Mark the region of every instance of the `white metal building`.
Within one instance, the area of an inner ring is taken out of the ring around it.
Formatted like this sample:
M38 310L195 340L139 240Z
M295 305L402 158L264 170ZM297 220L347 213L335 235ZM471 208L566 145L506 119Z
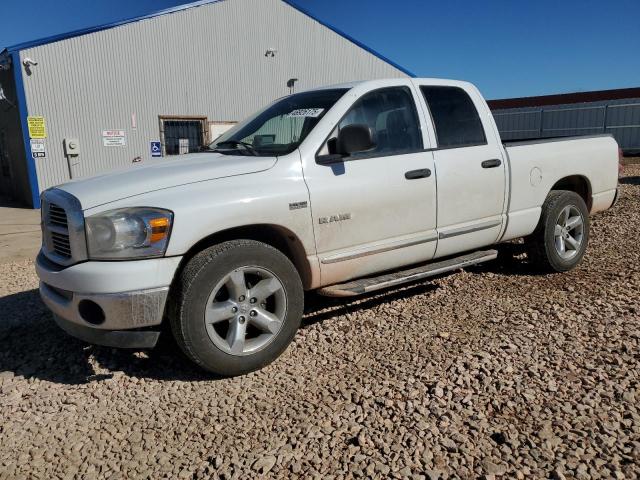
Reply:
M0 53L0 170L0 195L11 197L38 208L40 191L66 181L144 162L155 156L168 156L195 150L212 140L232 124L277 98L289 93L292 80L296 91L322 85L364 79L410 76L409 72L336 29L321 22L287 0L201 0L196 2L138 18L8 47Z

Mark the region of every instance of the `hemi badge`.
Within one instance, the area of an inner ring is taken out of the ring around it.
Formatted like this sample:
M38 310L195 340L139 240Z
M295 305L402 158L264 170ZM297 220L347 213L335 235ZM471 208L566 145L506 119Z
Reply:
M307 208L308 204L308 202L306 201L303 201L299 202L289 203L289 209L292 210Z

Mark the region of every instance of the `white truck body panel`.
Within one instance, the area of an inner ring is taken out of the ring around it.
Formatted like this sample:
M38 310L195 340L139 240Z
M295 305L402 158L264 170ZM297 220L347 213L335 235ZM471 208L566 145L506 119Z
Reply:
M432 153L428 151L430 145L425 135L424 152L370 158L328 166L316 164L315 157L318 150L356 100L372 90L389 86L405 86L410 88L415 102L419 97L410 79L367 82L355 86L325 115L300 148L305 180L310 193L317 254L321 262L322 286L386 269L432 259L437 245L436 220L436 193L435 182L407 181L403 175L407 171L423 168L434 169ZM346 213L350 215L350 220L320 224L319 219ZM424 116L420 115L422 131L428 131Z
M102 262L83 262L58 271L48 269L36 263L36 270L40 280L54 287L61 289L83 294L101 294L120 293L138 290L148 290L167 286L171 284L176 270L180 263L181 257L165 257L146 260L142 262L124 262L120 261Z
M57 288L84 293L103 293L168 286L184 257L206 238L239 227L269 226L284 235L297 255L295 259L306 289L313 289L392 269L466 251L531 234L537 226L545 199L556 183L570 177L584 179L589 187L587 202L592 214L611 207L616 195L618 167L617 143L610 136L601 136L512 143L503 146L490 110L476 88L467 82L434 79L392 79L356 83L328 110L294 152L276 157L202 153L159 159L151 164L90 179L72 182L58 187L79 199L85 217L123 207L154 207L173 211L173 224L165 258L122 262L88 262L55 271L44 264L37 267L41 279ZM316 156L343 117L360 97L385 87L403 87L411 93L417 112L423 148L407 153L344 161L330 165L317 163ZM486 144L453 148L439 148L433 119L420 86L444 86L460 88L469 95L479 115L486 138ZM430 176L408 180L406 172L429 169ZM483 166L484 161L495 161L494 167ZM114 280L119 273L127 278L121 281ZM153 282L147 277L158 271Z
M204 154L187 154L170 158L155 158L142 165L133 168L121 169L91 178L72 181L63 185L63 189L80 199L83 209L88 209L118 200L126 198L205 181L263 171L272 167L276 163L276 158L264 157L228 156L217 153L208 153Z

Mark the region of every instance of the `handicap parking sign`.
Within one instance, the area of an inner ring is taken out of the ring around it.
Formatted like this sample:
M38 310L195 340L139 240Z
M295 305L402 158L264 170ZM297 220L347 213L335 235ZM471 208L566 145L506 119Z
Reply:
M154 157L161 157L162 153L161 142L157 141L152 141L150 142L150 146L151 156Z

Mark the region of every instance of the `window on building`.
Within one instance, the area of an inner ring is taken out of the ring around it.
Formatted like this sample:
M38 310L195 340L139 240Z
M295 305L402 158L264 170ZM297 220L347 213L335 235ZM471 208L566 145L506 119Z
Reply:
M207 135L208 123L206 118L196 118L187 117L183 118L175 117L161 117L161 141L164 147L164 155L177 155L198 152L207 144Z
M486 144L486 136L478 113L471 99L463 89L457 87L441 86L422 86L421 90L431 113L435 128L439 148L450 148Z

